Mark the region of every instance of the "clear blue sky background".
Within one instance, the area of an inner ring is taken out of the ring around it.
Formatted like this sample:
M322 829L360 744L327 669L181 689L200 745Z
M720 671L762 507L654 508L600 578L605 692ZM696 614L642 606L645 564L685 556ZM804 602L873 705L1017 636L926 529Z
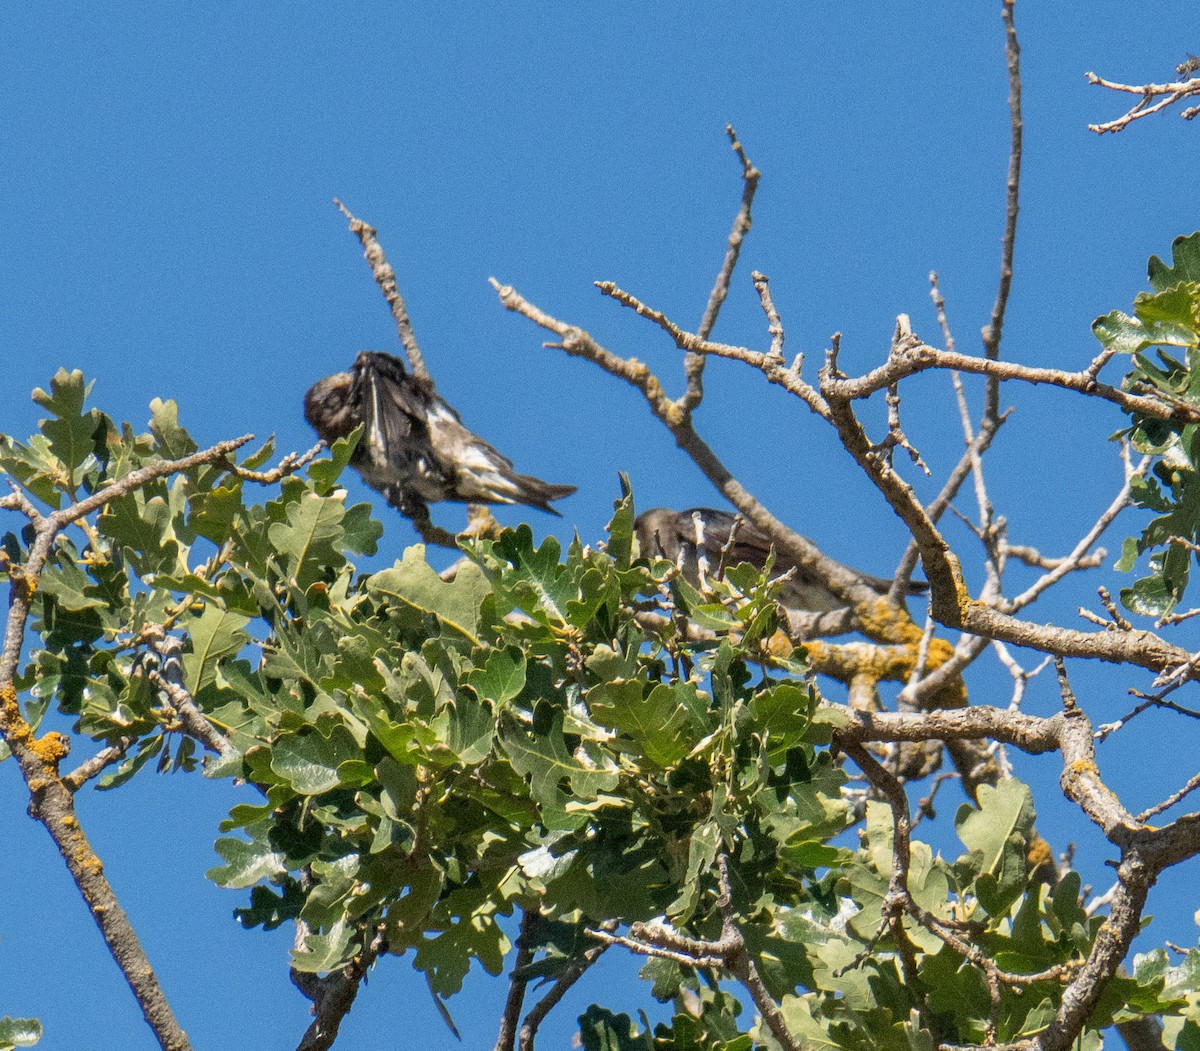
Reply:
M541 344L544 333L501 309L485 278L494 274L555 315L582 325L615 350L647 359L678 391L680 355L659 332L596 293L591 281L611 278L690 327L698 323L742 189L722 128L732 121L763 175L752 232L717 338L764 347L767 337L748 272L768 272L793 352L805 351L814 370L833 331L844 332L842 366L855 372L882 359L897 312L910 312L918 333L937 339L926 274L940 271L960 349L976 352L997 281L1008 135L1000 3L533 4L87 4L68 0L52 5L8 4L0 15L0 354L0 428L24 438L37 423L29 393L64 365L94 376L96 405L143 426L152 397L173 397L199 441L275 432L284 451L312 444L299 407L305 387L366 348L398 350L391 318L331 197L379 227L440 391L521 469L581 487L563 506L565 528L598 538L625 469L641 505L714 503L718 498L628 387ZM1168 114L1101 140L1085 124L1120 114L1123 100L1084 83L1085 69L1130 82L1165 79L1199 40L1192 0L1140 5L1104 1L1020 6L1027 138L1022 224L1004 354L1028 363L1080 367L1098 350L1089 323L1143 289L1145 260L1200 224L1194 189L1200 130ZM294 1048L308 1007L286 979L288 934L238 931L230 914L245 899L206 883L216 825L237 795L227 784L147 775L117 794L82 794L86 824L197 1049ZM42 1017L48 1049L155 1047L45 833L28 820L15 767L0 765L1 1012ZM846 561L887 574L902 550L902 528L816 418L742 367L713 361L698 428L770 509ZM1119 481L1115 447L1104 439L1123 424L1116 410L1062 392L1005 389L1018 410L994 452L990 490L1015 539L1061 554L1109 501ZM406 961L385 960L344 1026L344 1051L452 1044ZM1103 771L1136 808L1157 799L1195 772L1195 747L1176 744L1193 726L1150 716L1101 750ZM1053 758L1020 765L1042 802L1041 829L1057 847L1078 842L1086 879L1106 888L1110 853L1077 811L1057 801ZM940 480L960 449L948 378L914 383L905 424ZM475 977L452 1007L469 1048L491 1047L503 985ZM1152 902L1158 936L1191 943L1195 869L1163 880ZM1099 723L1126 710L1125 689L1149 678L1075 667L1082 704ZM1108 567L1039 608L1036 615L1078 625L1074 607L1123 581ZM415 539L409 524L382 507L387 561ZM567 1047L583 996L561 1008L544 1046ZM618 993L629 964L608 963L610 1006L637 1009L645 992ZM980 672L975 700L1006 701L1008 676ZM1059 701L1045 676L1030 687L1029 710L1051 712ZM436 519L455 527L463 510L443 504ZM1176 636L1194 649L1194 626Z

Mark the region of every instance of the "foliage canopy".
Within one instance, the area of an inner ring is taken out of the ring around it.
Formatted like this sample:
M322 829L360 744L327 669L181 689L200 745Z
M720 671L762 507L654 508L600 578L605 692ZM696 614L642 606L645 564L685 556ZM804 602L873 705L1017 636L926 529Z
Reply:
M505 917L522 912L517 978L524 984L573 979L615 939L651 953L642 973L675 1016L651 1029L620 1013L621 1003L595 1003L581 1019L584 1047L736 1049L780 1044L724 982L731 974L774 1005L795 1040L867 1049L1018 1040L1043 1030L1058 1009L1064 978L1087 957L1102 920L1082 910L1074 873L1048 882L1028 861L1035 816L1028 790L1014 779L983 787L954 821L963 852L947 860L919 841L906 846L908 906L895 899L897 814L883 801L848 798L838 736L855 713L822 699L803 647L780 649L775 584L752 565L730 566L696 589L669 562L635 557L632 493L620 497L604 545L535 543L527 526L463 543L464 561L439 576L416 545L389 569L361 575L346 556L374 553L382 530L365 503L348 507L338 483L356 436L284 479L263 504L248 499L270 444L235 464L232 451L120 491L134 471L198 453L172 402L155 402L147 435L87 407L84 376L62 370L36 399L49 416L27 444L4 438L0 466L30 495L55 510L110 490L117 493L77 534L58 533L30 603L36 642L16 682L33 729L51 704L77 719L77 731L107 750L98 785L114 789L147 768L194 770L199 750L168 690L171 634L187 641L179 684L225 743L205 775L237 778L248 795L226 821L213 880L250 893L238 916L247 927L300 923L294 969L324 975L385 955L408 956L449 1011L472 960L498 975L512 946ZM1087 1021L1085 1046L1117 1018L1174 1011L1195 1031L1187 962L1172 969L1161 950L1109 985ZM1136 326L1159 325L1133 351L1140 376L1156 376L1142 350L1167 338L1161 300L1184 295L1176 285L1139 299L1136 320L1113 315L1097 324L1108 344ZM36 534L29 528L3 537L9 579L18 584ZM1192 438L1163 436L1137 420L1134 439L1163 456Z

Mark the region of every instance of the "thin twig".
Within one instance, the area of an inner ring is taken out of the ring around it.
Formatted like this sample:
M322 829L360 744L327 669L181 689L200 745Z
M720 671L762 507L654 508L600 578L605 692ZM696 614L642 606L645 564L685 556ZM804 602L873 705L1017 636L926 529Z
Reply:
M236 748L208 719L185 686L181 639L160 632L155 639L142 632L159 659L159 668L150 670L149 678L167 696L169 714L183 732L201 742L204 746L224 759L237 754Z
M76 792L90 780L96 777L111 765L123 761L129 750L140 738L136 735L128 735L120 738L112 745L106 747L62 777L63 785L72 793Z
M742 165L743 197L729 236L727 250L704 312L698 331L702 338L708 338L714 327L729 290L733 273L738 260L743 242L752 225L752 203L762 174L749 160L732 126L727 124L725 129L733 149ZM682 410L690 412L699 405L703 397L703 372L706 358L702 355L688 354L685 358L684 368L688 387L680 402Z
M1121 131L1134 121L1161 111L1188 97L1200 95L1200 79L1192 78L1185 81L1160 84L1127 85L1106 80L1089 71L1084 75L1090 84L1102 87L1113 91L1140 95L1141 99L1119 118L1099 124L1089 124L1088 129L1098 134ZM1180 116L1186 120L1192 120L1200 111L1200 106L1192 106L1181 111ZM1154 99L1158 99L1157 103L1151 104Z
M335 198L334 203L347 219L351 232L357 235L364 248L364 256L371 267L376 282L380 287L390 308L413 375L420 380L430 381L431 377L424 362L403 297L398 286L395 273L378 241L376 229L353 215L340 200Z
M541 918L536 907L524 908L517 943L517 950L509 980L509 989L493 1051L513 1051L515 1044L528 978L522 973L532 961L534 953L532 943L533 933Z
M252 471L241 467L231 460L226 465L231 472L241 479L267 485L272 485L302 469L327 447L325 441L321 441L302 454L293 452L284 456L277 466L267 471Z
M589 948L582 953L580 959L569 964L548 992L530 1010L521 1024L519 1051L534 1051L534 1043L540 1026L550 1012L564 997L606 949L608 945L600 944ZM617 929L618 921L608 919L597 928L600 932L611 933Z
M1144 823L1154 816L1171 808L1200 786L1200 772L1188 780L1183 787L1164 800L1136 815L1136 820L1140 823Z
M1130 505L1130 497L1133 478L1144 474L1151 457L1145 456L1135 470L1129 474L1108 507L1101 514L1068 555L1051 566L1047 572L1022 593L1000 605L1007 612L1013 612L1023 609L1069 573L1096 565L1096 560L1087 558L1090 550L1120 513ZM1130 629L1128 622L1118 623L1125 631Z
M1133 719L1151 708L1163 708L1191 718L1200 719L1200 712L1180 705L1167 699L1161 694L1149 696L1136 690L1129 691L1144 700L1123 716L1114 722L1103 724L1097 727L1097 740L1104 741L1113 733L1121 729Z
M1009 81L1010 143L1009 165L1006 186L1006 207L1000 275L990 323L982 332L985 355L990 361L999 359L1004 319L1013 276L1013 263L1019 206L1020 177L1023 148L1023 124L1021 104L1020 48L1014 20L1015 0L1004 0L1002 11L1005 30L1005 49ZM990 378L987 386L985 416L994 419L999 413L999 385L995 378Z
M633 385L642 393L654 415L668 427L677 442L728 501L771 541L779 552L797 564L801 571L810 571L822 583L851 604L860 603L874 611L881 597L855 572L826 557L817 547L776 519L738 481L695 430L691 418L666 396L661 383L644 363L635 358L623 358L597 343L586 331L557 320L524 299L510 286L503 286L492 277L491 282L506 309L517 312L560 337L561 342L548 345L593 362L607 372ZM896 607L892 619L876 617L863 630L881 632L880 641L889 641L888 633L918 635L910 620L902 626L898 618L905 616L902 610Z

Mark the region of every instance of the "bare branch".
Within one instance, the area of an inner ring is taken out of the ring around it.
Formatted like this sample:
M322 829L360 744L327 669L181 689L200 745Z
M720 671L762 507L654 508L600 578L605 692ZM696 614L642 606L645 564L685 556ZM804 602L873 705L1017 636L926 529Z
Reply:
M1098 382L1088 369L1072 373L1061 369L1027 366L1007 361L991 361L985 358L935 348L915 341L894 345L887 362L859 378L831 376L820 388L825 396L849 399L866 398L908 377L933 368L951 369L1006 380L1015 380L1032 384L1046 384L1109 401L1128 412L1138 412L1157 419L1183 423L1200 422L1200 409L1156 394L1138 395ZM696 348L720 356L743 360L748 351L719 344L702 344Z
M1186 782L1184 786L1161 802L1143 811L1136 816L1136 820L1140 823L1144 823L1152 817L1169 809L1181 801L1200 786L1200 774L1196 774Z
M1184 81L1159 84L1128 85L1106 80L1089 71L1084 75L1090 84L1102 87L1113 91L1141 95L1140 99L1121 117L1104 123L1087 125L1090 130L1098 134L1121 131L1134 121L1161 111L1186 98L1200 95L1200 79L1194 77ZM1200 106L1192 106L1181 111L1180 116L1186 120L1192 120L1200 111Z
M790 1031L782 1012L769 992L759 973L752 955L748 952L744 938L734 918L728 854L722 853L717 856L720 893L718 901L723 917L720 943L723 947L727 967L742 984L758 1009L765 1025L785 1051L801 1051L803 1045Z
M727 124L726 132L742 166L743 192L741 204L728 239L728 247L698 330L703 339L711 334L729 290L732 276L738 260L743 242L752 225L752 203L762 174L749 160L732 126ZM686 392L681 399L681 406L689 413L699 405L703 397L703 373L705 359L702 355L690 354L685 357Z
M917 545L931 588L931 612L942 625L979 635L1066 656L1092 657L1162 671L1168 668L1191 667L1191 654L1146 631L1110 631L1090 634L1050 625L1038 625L1020 620L968 597L959 562L908 484L883 461L871 455L871 444L846 399L829 397L828 381L821 382L830 404L831 416L843 445L878 488L909 529Z
M64 777L59 773L59 763L69 752L69 740L54 731L37 739L20 709L14 683L34 594L56 536L65 528L113 500L129 494L153 480L209 464L226 463L233 452L253 438L248 435L172 461L154 461L84 499L42 517L32 518L34 538L23 565L8 565L11 595L0 661L0 733L15 758L30 794L30 814L47 828L148 1022L163 1048L180 1051L191 1047L173 1013L133 928L105 876L103 866L87 839L74 806L74 792L94 773L96 758ZM101 768L117 753L105 751L100 758ZM13 506L28 513L17 500Z
M1141 476L1149 465L1150 457L1145 455L1135 470L1126 476L1125 481L1112 501L1067 557L1050 566L1049 570L1024 592L999 605L1007 612L1014 612L1022 609L1071 572L1084 568L1089 564L1088 555L1092 547L1120 513L1129 506L1133 478ZM1097 564L1094 556L1090 561L1090 565ZM1129 624L1121 625L1128 631Z
M149 672L149 677L165 694L169 705L168 712L180 730L199 741L207 748L224 759L237 754L237 750L204 714L184 685L184 671L182 661L182 644L179 639L159 631L155 637L144 631L143 635L159 658L160 667Z
M781 362L783 361L783 350L785 339L785 332L779 315L774 305L769 286L769 277L755 270L751 276L768 322L768 332L771 338L769 355ZM707 338L702 332L702 338Z
M804 400L815 413L824 416L828 411L817 392L800 378L798 370L784 367L780 356L773 353L766 354L746 348L714 343L682 330L664 314L640 302L637 298L610 282L595 282L600 291L652 321L670 335L680 349L697 354L711 354L741 361L761 370L768 379ZM777 345L773 333L772 350Z
M1009 77L1010 151L1006 190L1006 213L999 283L990 323L982 332L986 358L990 360L999 359L1003 325L1013 274L1013 260L1019 208L1020 177L1023 148L1023 123L1021 105L1020 51L1014 18L1015 0L1004 0L1002 11L1006 35L1005 50ZM995 418L999 411L999 384L992 378L987 387L985 418Z
M666 932L642 925L635 925L630 936L615 935L599 928L587 928L585 934L607 946L621 946L636 954L668 960L692 968L724 968L724 961L721 955L709 952L710 946L706 943L696 943L691 939L686 939L688 946L682 949L670 947L673 940ZM699 944L700 948L693 948L694 944Z
M936 796L943 784L951 780L960 779L961 775L956 772L944 772L936 775L928 793L918 801L917 813L912 822L912 828L916 828L924 818L935 819L937 815L934 806Z
M1037 549L1029 546L1005 543L1005 552L1007 556L1015 559L1032 568L1052 570L1071 562L1067 557L1056 558L1042 555ZM1099 550L1076 561L1074 568L1082 569L1100 567L1107 556L1106 549Z
M811 571L823 584L852 604L874 609L883 601L857 574L823 555L816 546L781 523L741 485L696 432L688 414L666 396L659 380L644 363L634 358L622 358L595 342L586 331L559 321L528 302L510 286L502 286L493 277L491 281L506 308L523 315L561 338L561 343L553 344L571 355L586 359L641 391L651 410L669 429L677 442L715 486L746 519L769 538L778 551L785 554L803 570ZM896 606L891 604L892 617L872 617L872 624L886 633L905 630L895 624ZM905 627L918 637L920 632L909 621ZM864 631L871 635L872 625L864 625Z
M1119 719L1113 722L1100 725L1097 729L1097 739L1102 742L1113 733L1121 729L1135 717L1152 708L1164 708L1188 717L1200 719L1200 712L1185 707L1168 700L1161 694L1149 696L1136 690L1130 690L1134 695L1144 698L1143 702L1139 704Z
M7 509L18 510L34 523L39 522L43 515L32 503L14 481L7 479L13 492L0 500L0 507Z
M531 943L532 935L540 916L535 907L523 910L519 936L517 940L517 951L509 981L509 989L503 1012L494 1051L513 1051L528 979L521 972L531 963L534 955Z
M252 471L241 467L231 460L227 464L228 469L239 478L265 485L272 485L302 469L327 447L325 441L321 441L302 454L293 452L284 456L277 466L268 471Z
M114 744L103 749L62 777L64 786L72 793L76 792L91 779L97 776L110 766L123 761L129 750L140 739L135 734L119 738Z
M364 248L364 256L371 267L376 282L380 287L390 308L413 375L419 379L429 381L431 377L424 362L406 306L397 284L396 276L377 238L377 230L351 213L340 200L335 198L334 203L347 219L351 232L357 235Z

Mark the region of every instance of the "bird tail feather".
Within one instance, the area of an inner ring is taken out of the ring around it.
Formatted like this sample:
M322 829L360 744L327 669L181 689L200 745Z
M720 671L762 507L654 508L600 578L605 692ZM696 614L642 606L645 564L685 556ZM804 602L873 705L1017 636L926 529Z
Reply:
M561 499L577 491L577 486L547 483L535 477L514 472L493 470L477 478L494 501L507 504L520 503L532 506L560 517L561 513L550 506L550 501Z

